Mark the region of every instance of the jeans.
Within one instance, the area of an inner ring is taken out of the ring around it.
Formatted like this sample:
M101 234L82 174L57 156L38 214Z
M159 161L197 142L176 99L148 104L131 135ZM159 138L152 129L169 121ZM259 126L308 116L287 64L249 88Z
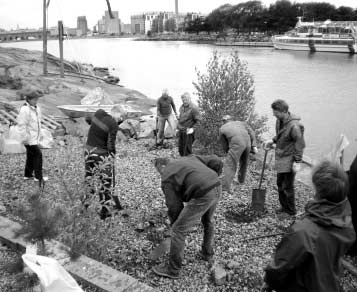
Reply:
M294 185L295 173L293 172L288 172L286 173L278 173L277 176L277 182L279 198L279 201L283 210L287 213L291 215L292 215L296 214L295 199Z
M100 169L98 167L110 154L96 153L92 151L89 153L86 149L85 154L85 176L87 185L89 189L89 195L95 195L95 184L97 183L94 178L98 177L100 181L99 200L102 205L108 205L111 198L112 174L112 168L110 162L104 169L103 165ZM106 212L106 208L102 208L102 212Z
M162 143L161 142L164 138L164 133L166 121L167 121L170 127L173 134L174 136L175 132L175 126L174 119L172 114L168 115L170 116L165 116L161 117L161 115L158 119L158 143Z
M186 129L179 131L178 148L180 156L187 156L191 154L192 154L192 145L194 141L194 134L188 134L186 133Z
M40 179L39 180L43 178L42 169L43 160L42 157L42 153L38 145L25 145L26 151L26 157L25 172L24 176L27 177L33 177L33 172L34 174L36 179Z
M214 254L214 213L221 195L221 186L218 186L208 192L202 197L198 198L194 198L184 204L178 195L177 190L174 190L171 184L163 184L163 190L165 194L166 202L168 209L169 218L172 225L172 231L169 264L169 271L174 274L178 274L181 268L184 254L185 242L186 233L201 220L204 229L204 233L202 247L202 252L204 255L211 256Z

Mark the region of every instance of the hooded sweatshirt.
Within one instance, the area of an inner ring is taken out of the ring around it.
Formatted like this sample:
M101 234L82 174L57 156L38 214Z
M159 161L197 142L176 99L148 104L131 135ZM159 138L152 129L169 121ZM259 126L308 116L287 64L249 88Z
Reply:
M351 219L351 211L349 203L347 199L338 203L334 203L324 199L309 202L306 206L306 212L303 219L293 224L290 232L284 235L277 247L272 261L266 268L265 282L277 292L286 292L290 291L299 292L335 292L339 291L339 278L341 270L340 258L344 255L355 239L355 233L352 226Z
M169 183L173 186L177 194L181 198L183 202L187 202L193 198L198 198L203 196L215 187L221 185L218 176L222 171L223 163L216 155L203 156L197 155L192 155L170 162L165 168L162 177L162 185Z
M303 151L305 147L304 132L304 126L300 122L300 117L290 113L288 113L287 119L283 120L276 120L276 136L272 139L276 144L275 156L276 160L276 169L278 173L284 173L291 172L293 162L301 162L303 155Z

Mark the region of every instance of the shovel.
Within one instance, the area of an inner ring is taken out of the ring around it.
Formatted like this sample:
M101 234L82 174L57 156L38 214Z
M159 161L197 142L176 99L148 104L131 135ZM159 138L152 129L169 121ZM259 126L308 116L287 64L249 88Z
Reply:
M171 238L169 237L165 239L164 239L157 247L153 249L149 255L149 259L152 260L156 260L162 256L169 251L171 243Z
M253 189L252 194L252 206L253 210L258 211L263 211L264 209L265 200L266 194L266 189L262 189L261 187L262 183L262 179L263 179L266 162L267 154L269 150L267 149L265 149L265 151L263 165L259 184L258 189Z

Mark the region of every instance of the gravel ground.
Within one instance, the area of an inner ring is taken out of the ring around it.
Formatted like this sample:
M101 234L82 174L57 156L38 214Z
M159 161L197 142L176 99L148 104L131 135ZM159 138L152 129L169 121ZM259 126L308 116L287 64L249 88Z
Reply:
M275 211L279 206L274 171L268 168L262 186L267 189L266 210L260 214L254 213L250 208L252 188L257 188L261 167L261 162L252 160L245 184L241 185L234 181L232 193L223 195L216 212L216 264L224 267L228 275L226 284L217 287L212 279L209 264L201 260L197 254L202 240L202 231L200 225L187 236L184 263L180 280L171 280L155 276L151 270L152 266L167 259L167 255L154 262L148 259L149 253L158 243L167 229L166 223L167 219L164 199L160 187L160 179L153 166L152 159L159 156L178 157L176 147L169 143L169 149L150 150L150 146L153 142L148 140L134 141L117 145L118 152L116 160L116 180L119 187L119 198L127 211L102 222L96 218L92 218L93 230L92 236L94 243L87 249L87 254L102 261L112 267L130 275L160 291L258 291L262 281L263 271L281 237L277 236L247 240L253 237L267 234L284 232L294 220L292 217L276 215ZM57 143L53 150L43 150L45 174L51 178L46 187L45 196L58 203L66 204L67 209L72 205L65 201L58 168L63 168L67 184L74 186L79 185L84 178L82 143L80 139L66 136L58 139L65 142ZM17 204L23 202L27 193L36 188L36 183L22 181L25 154L19 155L0 155L0 171L1 175L0 202L6 209L6 216L14 219ZM311 189L297 183L296 189L297 197L296 201L298 212L303 212L305 203L312 197ZM346 272L341 280L346 290L357 287L356 279ZM6 281L12 279L0 271L0 291L14 291L5 289ZM59 238L65 240L69 228L65 228ZM14 253L4 251L7 257Z

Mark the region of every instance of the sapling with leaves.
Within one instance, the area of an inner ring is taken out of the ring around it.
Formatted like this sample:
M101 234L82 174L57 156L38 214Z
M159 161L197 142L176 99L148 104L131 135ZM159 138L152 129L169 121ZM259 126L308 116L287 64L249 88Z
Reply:
M45 240L50 240L56 237L59 233L63 224L63 221L65 213L61 205L53 203L46 199L44 195L45 189L40 187L35 193L29 194L27 196L27 202L28 204L19 208L18 215L24 220L24 224L22 226L17 232L18 236L22 235L28 242L35 242L39 244L39 254L46 255Z

